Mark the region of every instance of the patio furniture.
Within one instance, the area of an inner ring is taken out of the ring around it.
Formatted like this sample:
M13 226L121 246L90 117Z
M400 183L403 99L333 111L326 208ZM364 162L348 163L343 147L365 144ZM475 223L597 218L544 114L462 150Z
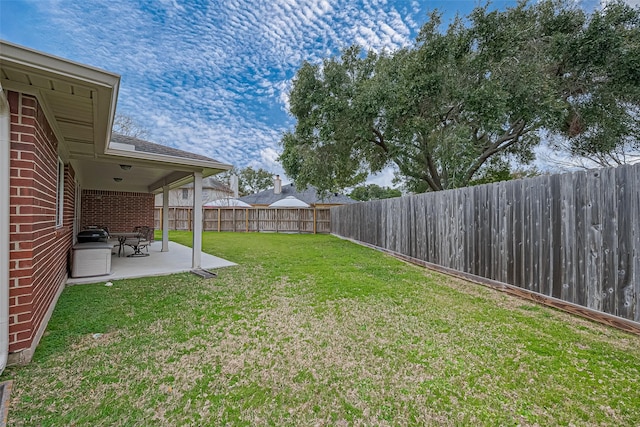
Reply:
M143 237L141 234L137 237L131 237L125 239L123 245L131 247L135 251L131 254L127 255L127 257L147 256L149 255L148 251L148 247L151 242ZM143 254L142 249L146 248L147 252Z
M137 242L142 238L140 232L135 231L133 232L112 232L110 236L117 238L119 243L118 256L119 258L124 252L124 246L127 245L132 246L126 242L129 240L129 243L133 243ZM135 253L135 248L134 251Z
M73 246L72 255L71 276L74 278L107 275L111 273L111 251L112 247L108 242L90 242L78 243Z
M135 232L139 232L143 238L144 238L150 242L150 243L154 241L154 229L148 226L136 226L133 231Z
M77 239L78 243L95 242L107 242L109 235L107 230L97 228L93 229L94 228L81 231L77 234Z

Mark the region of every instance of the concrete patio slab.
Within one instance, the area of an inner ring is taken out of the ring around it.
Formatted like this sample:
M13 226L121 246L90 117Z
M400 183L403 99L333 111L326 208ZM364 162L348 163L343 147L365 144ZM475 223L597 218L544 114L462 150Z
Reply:
M149 246L149 256L143 257L118 257L118 248L113 248L115 253L111 257L111 274L100 276L76 278L69 278L66 285L98 283L116 280L152 276L158 276L190 271L192 263L192 249L183 245L169 241L169 252L161 252L162 242L156 241ZM232 266L237 264L218 257L202 252L201 261L201 268L208 270ZM131 254L131 249L127 248L126 254Z

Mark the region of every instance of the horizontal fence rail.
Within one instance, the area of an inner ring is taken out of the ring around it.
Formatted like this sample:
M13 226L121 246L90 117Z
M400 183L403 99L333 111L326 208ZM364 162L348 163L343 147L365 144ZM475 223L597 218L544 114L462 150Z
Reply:
M296 209L254 208L203 208L203 231L249 232L313 233L321 233L326 234L330 232L330 209L326 208L309 209L305 208ZM193 208L171 207L169 211L169 230L193 230ZM162 208L156 208L154 217L156 229L162 229Z
M539 177L336 207L331 211L331 227L332 233L426 262L515 286L542 295L640 323L640 164L630 166Z

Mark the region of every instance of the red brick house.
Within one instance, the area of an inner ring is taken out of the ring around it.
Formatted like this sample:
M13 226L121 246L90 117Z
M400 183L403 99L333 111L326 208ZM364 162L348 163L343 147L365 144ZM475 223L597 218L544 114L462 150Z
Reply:
M0 40L0 373L9 358L9 363L29 361L42 335L59 296L68 278L70 250L81 228L90 225L108 226L113 230L124 230L134 225L153 225L154 196L193 181L195 192L202 191L202 178L226 170L231 166L206 157L111 133L120 80L118 75L8 43ZM201 232L194 232L193 268L200 266ZM167 227L163 227L163 250L168 250ZM194 206L194 212L201 212L200 206Z

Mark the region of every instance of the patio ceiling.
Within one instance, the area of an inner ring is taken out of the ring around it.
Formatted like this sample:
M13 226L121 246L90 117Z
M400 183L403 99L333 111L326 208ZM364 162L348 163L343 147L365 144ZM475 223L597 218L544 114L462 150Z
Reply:
M188 158L175 151L167 154L146 150L131 144L112 143L111 129L115 113L120 77L112 73L56 57L0 40L0 82L2 89L30 94L37 98L54 133L59 142L58 152L63 161L72 165L81 187L87 189L145 192L159 192L164 185L174 188L190 181L193 173L197 171L207 176L228 170L231 166L206 158ZM125 170L119 165L130 165L131 169ZM113 178L123 178L117 183Z
M174 167L168 166L160 167L158 163L147 164L129 159L115 159L102 157L97 159L87 158L72 158L71 162L82 188L87 189L136 192L160 192L165 181L172 187L179 186L182 181L187 182L193 177L189 171L176 171ZM131 166L129 170L122 169L119 164ZM117 182L114 178L122 180Z

